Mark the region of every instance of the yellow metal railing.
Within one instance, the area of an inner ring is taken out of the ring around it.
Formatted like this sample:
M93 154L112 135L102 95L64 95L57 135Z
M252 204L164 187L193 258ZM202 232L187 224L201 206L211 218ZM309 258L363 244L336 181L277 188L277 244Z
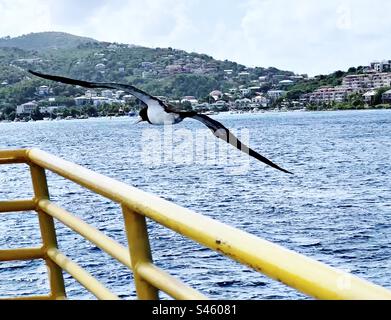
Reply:
M321 299L391 299L391 292L387 289L294 252L239 230L112 179L37 149L28 150L8 150L0 151L0 164L27 163L30 167L34 191L34 199L0 202L0 212L30 211L34 210L38 213L43 245L38 248L28 248L8 250L0 250L0 261L40 259L45 259L49 272L49 280L51 292L49 296L28 297L31 299L65 299L66 295L62 271L66 271L99 299L119 299L112 293L82 268L58 250L53 218L58 220L96 245L124 265L133 270L137 295L139 299L158 299L158 291L161 290L176 299L207 299L204 295L186 285L153 264L146 225L146 217L209 248L219 252L268 276L311 296ZM49 170L121 205L129 248L124 247L99 231L50 201L46 178L45 169ZM342 278L344 285L340 285Z

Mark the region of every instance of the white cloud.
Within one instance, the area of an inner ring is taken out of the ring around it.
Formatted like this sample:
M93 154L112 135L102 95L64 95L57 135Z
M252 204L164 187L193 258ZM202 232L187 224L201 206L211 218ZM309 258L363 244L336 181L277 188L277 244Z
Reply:
M14 36L29 33L33 30L37 30L41 31L50 29L50 14L47 0L31 0L27 1L19 0L0 0L0 35L9 35Z
M96 11L94 15L88 18L85 27L99 39L109 39L113 41L132 43L151 46L175 46L176 43L181 41L194 31L191 24L187 18L186 6L183 2L179 2L175 0L150 0L138 1L131 0L127 1L118 1L118 8L110 2L103 5Z
M221 59L230 59L247 65L273 66L310 74L327 73L339 69L345 69L353 65L365 64L374 59L390 58L391 44L388 38L391 31L391 22L388 15L391 10L391 1L383 0L248 0L241 1L229 0L146 0L142 1L134 0L0 0L0 36L21 34L36 31L58 30L96 38L101 40L131 43L153 47L171 47L206 53Z
M390 2L379 0L370 1L366 0L331 0L327 1L299 0L294 1L286 0L252 0L247 3L247 9L241 20L242 51L239 60L248 64L265 66L270 65L312 74L331 72L338 69L345 69L352 65L364 64L375 58L391 58L387 56L391 48L388 39L391 29L391 23L388 17L391 7Z

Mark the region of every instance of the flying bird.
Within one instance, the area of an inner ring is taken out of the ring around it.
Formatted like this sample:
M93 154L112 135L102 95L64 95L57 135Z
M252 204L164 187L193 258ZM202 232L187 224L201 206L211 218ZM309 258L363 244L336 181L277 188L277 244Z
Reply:
M289 174L294 174L279 166L250 148L239 140L222 124L206 115L193 111L177 111L174 107L151 95L129 84L109 83L104 82L100 83L79 80L58 76L39 73L29 70L30 74L46 79L72 85L76 85L88 88L98 88L122 90L132 95L143 102L145 107L140 110L139 115L139 122L145 121L153 125L171 125L176 124L182 121L186 118L194 119L199 121L209 128L216 137L232 145L243 152L268 165L276 169Z

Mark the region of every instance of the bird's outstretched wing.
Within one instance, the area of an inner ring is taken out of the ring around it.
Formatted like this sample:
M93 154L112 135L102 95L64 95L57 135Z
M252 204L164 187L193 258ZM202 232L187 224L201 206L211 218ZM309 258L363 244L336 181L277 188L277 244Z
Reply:
M158 101L162 108L167 108L164 102L153 96L133 86L128 84L108 83L91 82L87 81L73 79L65 77L58 76L46 74L44 74L30 70L27 71L32 74L42 78L59 82L72 85L76 85L81 86L87 88L98 88L111 89L122 90L132 95L147 105L149 105L151 101Z
M46 79L72 85L78 85L87 88L101 88L122 90L134 96L147 105L152 105L157 106L156 102L167 112L176 112L182 115L182 117L187 117L192 118L201 122L211 130L215 136L229 143L245 153L270 166L286 173L292 174L292 173L280 167L247 146L240 141L223 125L219 122L205 115L194 112L179 112L174 110L171 106L167 106L164 102L157 98L133 86L128 84L108 83L104 82L100 83L73 79L59 76L44 74L29 70L30 73L36 76Z
M250 148L244 144L235 136L223 125L219 122L203 114L199 114L189 113L188 117L197 120L201 122L209 128L217 138L221 139L235 147L245 153L270 166L281 171L290 174L294 174L280 167L276 164L271 161Z

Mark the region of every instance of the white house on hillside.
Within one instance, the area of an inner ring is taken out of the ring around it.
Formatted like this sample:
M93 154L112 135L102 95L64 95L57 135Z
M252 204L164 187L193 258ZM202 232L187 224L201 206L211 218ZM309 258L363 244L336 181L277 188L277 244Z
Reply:
M78 97L74 98L75 104L77 106L81 106L86 105L91 103L91 97L83 96Z
M49 93L49 87L45 85L44 85L42 86L41 86L37 89L38 93L38 95L45 96L43 95L48 95Z
M197 105L199 103L197 99L193 96L186 96L182 98L181 103L183 103L187 101L191 103L192 106Z
M33 101L34 102L30 102L17 106L16 114L20 115L21 114L31 114L31 112L39 105Z
M268 100L265 96L259 95L255 97L251 100L254 103L263 107L267 107L269 102L269 98Z
M363 94L363 96L365 103L369 104L372 103L373 100L376 94L376 90L371 90Z
M277 99L282 97L286 92L287 91L281 90L269 90L267 93L268 97L273 100L277 100Z
M391 90L386 91L385 93L383 93L382 97L383 103L391 103Z
M223 94L221 91L217 90L213 90L210 94L211 97L216 101L222 98Z
M376 71L377 72L390 72L391 70L391 60L386 60L382 61L376 61L371 63L370 65L371 69Z

